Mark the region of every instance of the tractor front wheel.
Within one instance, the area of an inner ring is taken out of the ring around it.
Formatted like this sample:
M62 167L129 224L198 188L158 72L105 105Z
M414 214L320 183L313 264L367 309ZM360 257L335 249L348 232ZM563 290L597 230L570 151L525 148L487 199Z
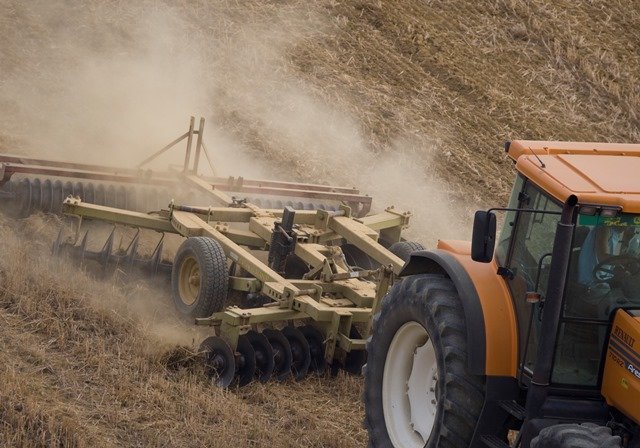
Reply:
M374 317L372 335L367 345L368 359L365 368L365 385L364 396L366 421L371 447L426 448L444 447L465 448L469 446L484 400L484 382L483 377L469 374L466 367L468 350L465 329L465 321L457 291L450 280L440 275L424 274L409 277L394 286L382 303L381 311Z

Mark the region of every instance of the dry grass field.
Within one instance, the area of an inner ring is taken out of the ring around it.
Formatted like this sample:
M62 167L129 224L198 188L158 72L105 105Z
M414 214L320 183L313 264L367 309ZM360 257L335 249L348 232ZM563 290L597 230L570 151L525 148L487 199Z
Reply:
M513 173L500 148L503 141L514 138L640 142L640 3L636 1L501 0L475 2L458 0L346 1L258 0L230 1L0 0L0 151L100 163L133 164L183 131L188 115L203 115L208 119L207 137L221 174L354 185L373 196L376 208L392 204L415 212L411 237L430 245L439 237L468 238L470 210L504 202ZM367 435L362 428L361 379L343 375L220 391L204 378L191 351L204 334L174 318L166 291L144 281L123 283L118 278L97 280L66 261L49 257L49 248L61 222L57 217L34 216L18 222L0 217L0 446L61 446L366 447Z

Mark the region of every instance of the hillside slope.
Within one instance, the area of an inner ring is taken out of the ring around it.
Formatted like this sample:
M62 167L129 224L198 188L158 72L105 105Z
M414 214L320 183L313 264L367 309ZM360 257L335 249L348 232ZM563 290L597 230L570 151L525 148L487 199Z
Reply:
M499 149L503 140L519 138L531 139L640 142L640 28L640 2L594 2L500 0L495 2L441 1L414 1L342 2L326 8L337 30L310 44L299 45L293 53L295 64L323 94L344 102L363 124L374 147L384 151L393 139L409 134L424 142L437 137L438 155L435 168L441 176L467 193L475 189L479 197L503 196L511 179L511 167Z
M431 245L439 236L468 237L469 209L501 203L507 195L513 169L500 150L503 140L514 138L640 142L640 3L594 0L587 2L501 0L486 2L420 0L384 1L287 0L228 2L198 0L126 2L122 1L0 0L0 151L104 163L132 164L180 133L189 114L204 114L221 174L352 184L373 195L378 207L391 204L415 210L413 236ZM116 282L93 280L73 266L46 256L59 220L37 216L21 222L0 221L0 446L288 446L365 447L367 435L362 428L361 379L349 377L307 379L300 383L253 385L239 391L224 392L210 387L188 349L203 336L173 320L165 292L144 284L123 286Z

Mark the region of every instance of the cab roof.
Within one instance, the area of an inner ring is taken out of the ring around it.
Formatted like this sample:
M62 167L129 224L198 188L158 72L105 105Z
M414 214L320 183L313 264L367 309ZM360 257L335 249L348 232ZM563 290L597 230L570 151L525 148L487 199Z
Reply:
M515 140L505 145L508 155L515 161L517 170L552 196L563 202L572 194L577 196L579 203L620 206L624 212L640 213L640 144L600 143Z

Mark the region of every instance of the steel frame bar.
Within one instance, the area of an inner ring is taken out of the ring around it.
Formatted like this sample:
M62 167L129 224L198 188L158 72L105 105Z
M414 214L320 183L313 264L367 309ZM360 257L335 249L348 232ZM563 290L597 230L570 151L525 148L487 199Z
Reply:
M329 227L337 233L343 236L349 243L353 244L376 261L383 265L389 265L393 266L394 272L398 274L404 265L404 261L390 252L374 240L367 234L370 228L363 224L347 217L333 217L329 222Z
M51 167L75 170L79 170L100 173L123 174L128 174L134 176L138 176L145 172L143 170L130 168L112 167L108 166L59 161L33 158L16 155L6 154L0 154L0 163L19 165L27 165L45 167Z
M238 189L244 186L253 187L279 188L304 190L342 193L358 195L360 194L359 190L355 188L326 185L302 183L281 181L254 179L245 179L242 177L231 177L227 178L202 176L203 179L217 186L226 185L226 188L233 190L234 188ZM364 198L370 198L369 196L361 195Z

